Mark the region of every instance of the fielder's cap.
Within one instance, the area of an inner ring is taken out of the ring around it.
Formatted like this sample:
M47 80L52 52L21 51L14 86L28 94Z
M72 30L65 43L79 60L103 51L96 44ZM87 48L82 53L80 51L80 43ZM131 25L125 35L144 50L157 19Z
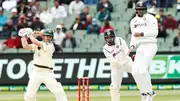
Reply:
M17 10L18 9L14 8L10 11L13 12L17 12Z
M60 25L58 25L55 27L61 29L63 27Z

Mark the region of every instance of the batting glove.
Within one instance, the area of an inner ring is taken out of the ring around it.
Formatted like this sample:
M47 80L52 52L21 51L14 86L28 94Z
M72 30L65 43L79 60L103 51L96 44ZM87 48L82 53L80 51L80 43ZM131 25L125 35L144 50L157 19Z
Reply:
M32 35L33 34L33 30L30 28L25 28L25 29L27 32L26 36L27 34L27 38L28 37Z
M19 30L18 35L22 37L23 36L27 35L28 32L23 28Z

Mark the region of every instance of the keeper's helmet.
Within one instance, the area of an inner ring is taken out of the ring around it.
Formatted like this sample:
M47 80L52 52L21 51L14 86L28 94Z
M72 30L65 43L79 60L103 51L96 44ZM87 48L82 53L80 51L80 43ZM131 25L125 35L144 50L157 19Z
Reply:
M143 2L137 2L135 8L136 12L139 17L143 17L144 14L147 13L147 7L145 3Z
M115 45L115 34L113 30L109 29L105 30L104 34L104 38L108 45L110 46Z

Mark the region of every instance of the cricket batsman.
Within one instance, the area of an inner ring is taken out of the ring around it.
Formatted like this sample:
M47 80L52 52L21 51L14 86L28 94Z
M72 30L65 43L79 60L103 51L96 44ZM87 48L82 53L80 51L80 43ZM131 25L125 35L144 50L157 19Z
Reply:
M116 37L114 31L109 29L104 32L104 38L106 42L106 43L103 48L103 52L107 59L110 63L111 69L111 80L110 89L111 101L120 101L120 89L123 76L123 74L125 71L131 73L132 69L132 60L128 55L129 48L128 47L125 41L120 37Z
M67 101L67 98L62 86L61 83L57 82L54 76L53 69L53 61L52 59L53 53L55 50L54 46L52 42L53 38L53 31L49 29L45 29L43 32L39 32L37 31L33 32L33 30L29 28L24 28L20 30L18 34L22 37L21 39L23 48L25 49L32 50L34 51L34 55L33 59L34 65L33 71L31 73L29 77L30 77L28 84L26 93L24 95L24 100L27 101L36 101L36 94L39 87L43 82L49 90L53 93L56 99L56 101ZM39 41L32 35L35 34L42 37L43 39L43 41ZM29 38L32 42L32 44L28 44L27 39Z
M148 68L151 62L157 51L157 40L156 38L158 34L158 26L156 18L154 16L147 13L147 9L146 5L142 2L138 2L136 5L135 10L136 8L136 16L131 20L130 25L132 35L131 38L129 53L135 48L137 49L136 51L136 55L133 63L132 70L132 74L135 80L142 95L142 100L140 101L152 101L155 96L155 92L152 89L151 79L150 75L148 71Z

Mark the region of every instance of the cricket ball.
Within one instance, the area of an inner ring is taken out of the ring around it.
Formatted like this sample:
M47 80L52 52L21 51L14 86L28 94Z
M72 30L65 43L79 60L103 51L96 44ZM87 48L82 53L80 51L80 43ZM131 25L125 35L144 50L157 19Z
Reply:
M135 59L135 55L136 54L132 55L132 59L134 60Z

